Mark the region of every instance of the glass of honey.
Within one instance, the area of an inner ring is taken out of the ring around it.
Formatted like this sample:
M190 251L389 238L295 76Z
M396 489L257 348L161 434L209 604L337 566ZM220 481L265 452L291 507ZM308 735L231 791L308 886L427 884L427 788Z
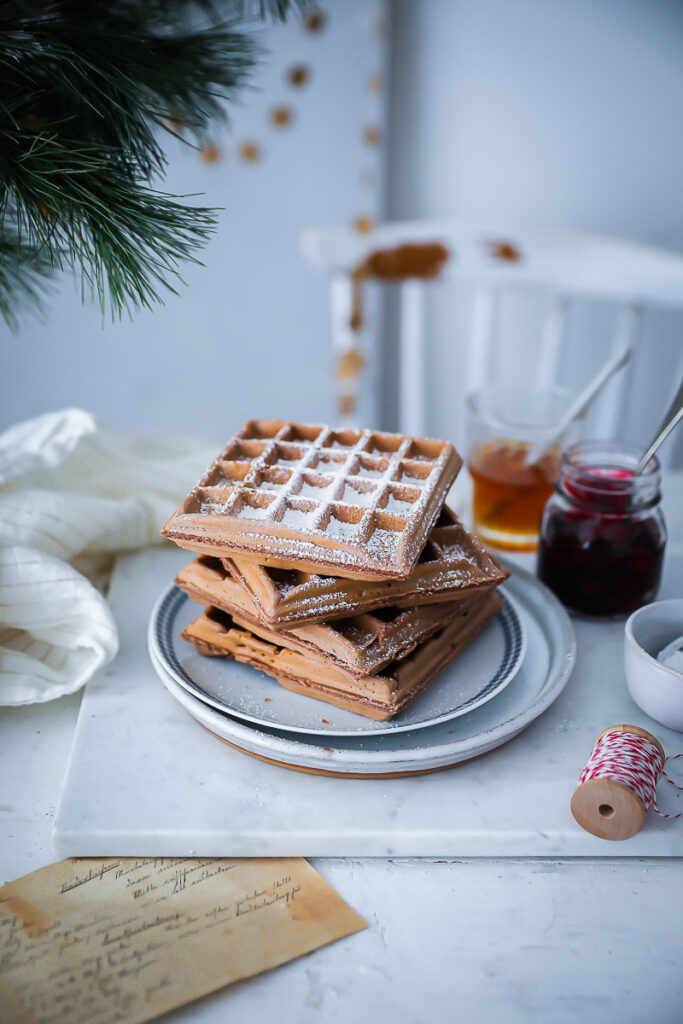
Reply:
M504 550L533 552L537 549L544 506L551 495L559 469L561 450L576 439L578 429L575 423L552 448L538 460L535 453L551 439L559 421L575 396L563 388L540 389L491 385L467 396L467 464L473 483L472 517L475 530L485 543Z

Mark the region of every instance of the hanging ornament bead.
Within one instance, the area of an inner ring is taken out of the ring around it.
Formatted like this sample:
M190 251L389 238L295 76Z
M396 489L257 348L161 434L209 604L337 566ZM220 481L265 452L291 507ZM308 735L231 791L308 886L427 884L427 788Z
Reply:
M215 143L207 142L201 148L201 155L203 160L208 163L216 163L220 161L222 157L222 151Z
M293 117L293 112L291 108L285 105L280 105L273 108L270 113L270 122L276 127L283 127L291 124Z
M368 234L375 228L375 222L373 218L365 215L355 217L353 224L355 231L361 234Z
M364 363L363 356L359 348L355 345L350 347L338 357L335 372L336 376L340 378L353 379L357 378L360 374Z
M240 159L246 162L254 162L261 158L261 148L258 143L251 141L246 141L241 144L238 151Z
M310 72L308 67L303 64L298 64L293 66L286 72L286 78L290 86L295 87L300 87L306 84L310 77Z
M310 33L318 33L324 29L326 22L326 18L324 14L321 10L314 10L307 14L304 20L304 26L306 31Z

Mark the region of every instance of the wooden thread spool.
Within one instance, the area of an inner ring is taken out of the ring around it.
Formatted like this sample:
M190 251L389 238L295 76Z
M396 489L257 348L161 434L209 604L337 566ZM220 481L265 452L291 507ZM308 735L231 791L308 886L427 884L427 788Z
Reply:
M593 778L579 784L571 797L571 811L578 824L587 831L603 839L620 840L630 838L639 832L644 822L646 809L638 795L628 786L616 780L607 778ZM660 742L646 730L634 725L622 724L609 727L601 732L596 741L596 745L607 732L617 732L634 734L650 740L660 750L664 762L665 754Z

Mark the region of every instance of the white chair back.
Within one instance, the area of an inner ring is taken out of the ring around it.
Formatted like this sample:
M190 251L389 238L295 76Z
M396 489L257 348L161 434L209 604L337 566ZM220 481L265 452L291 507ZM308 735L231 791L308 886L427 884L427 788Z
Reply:
M306 229L301 238L302 250L310 265L330 277L333 345L339 359L346 353L376 350L380 319L371 281L354 281L354 272L374 253L404 245L443 244L450 256L436 278L407 278L398 282L400 290L398 401L400 430L420 435L430 432L430 419L427 408L427 337L425 301L428 290L451 280L467 287L469 295L469 328L459 397L496 377L506 340L496 328L503 297L511 291L541 298L545 308L531 358L535 382L543 387L561 383L561 355L568 336L568 321L576 304L586 300L605 305L611 320L610 337L605 340L603 358L626 343L637 347L644 315L655 309L683 314L683 255L624 241L551 230L489 228L442 221L413 221L384 224L366 235L342 227L321 227ZM626 402L637 396L641 366L634 361L606 388L591 426L595 437L616 436L627 413ZM680 337L658 360L663 383L660 408L651 409L644 421L655 424L683 377L683 320L679 323ZM368 284L363 322L353 330L354 291ZM462 418L454 429L455 441L462 443ZM353 419L352 401L345 402L349 419ZM669 445L663 457L666 463L675 446ZM344 374L341 388L354 387ZM649 363L657 364L657 352L650 352Z

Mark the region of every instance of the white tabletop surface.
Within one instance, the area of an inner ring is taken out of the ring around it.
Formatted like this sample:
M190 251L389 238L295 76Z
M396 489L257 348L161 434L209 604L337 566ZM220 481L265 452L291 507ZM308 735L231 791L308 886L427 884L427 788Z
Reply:
M281 1024L319 1021L423 1024L455 1020L471 1022L553 1022L674 1024L682 1019L681 957L683 946L680 924L683 883L680 858L609 858L461 860L317 859L312 864L369 923L368 930L255 979L250 979L165 1017L167 1021L216 1023L277 1020ZM0 712L0 882L6 882L56 860L50 835L80 703L79 695L46 704ZM667 508L672 547L683 547L683 476L666 480Z
M354 780L301 774L249 757L212 737L162 685L148 656L144 623L180 568L187 564L187 552L174 548L131 553L119 559L108 596L118 626L121 649L116 661L89 684L82 700L69 766L55 820L54 849L63 856L426 857L683 856L683 830L652 813L640 832L627 842L610 844L577 827L568 802L579 773L603 725L624 722L648 725L623 684L623 623L576 621L577 661L568 685L551 707L512 741L453 770L409 778ZM410 730L408 743L419 745L436 733L439 742L480 735L481 743L494 722L504 722L535 701L548 670L548 643L554 645L555 668L564 667L564 638L550 615L541 630L537 615L552 608L531 576L514 571L507 587L527 631L528 651L522 669L508 689L473 713L423 732ZM683 553L670 553L661 592L663 597L683 597ZM229 663L219 668L245 688L262 685L259 672ZM654 729L665 750L676 750L680 735L660 725ZM296 695L308 715L328 716L327 705ZM216 659L196 658L194 672L216 672ZM183 598L183 621L197 614L197 605ZM178 640L178 658L196 657L189 645ZM266 677L264 691L277 699L279 687Z

